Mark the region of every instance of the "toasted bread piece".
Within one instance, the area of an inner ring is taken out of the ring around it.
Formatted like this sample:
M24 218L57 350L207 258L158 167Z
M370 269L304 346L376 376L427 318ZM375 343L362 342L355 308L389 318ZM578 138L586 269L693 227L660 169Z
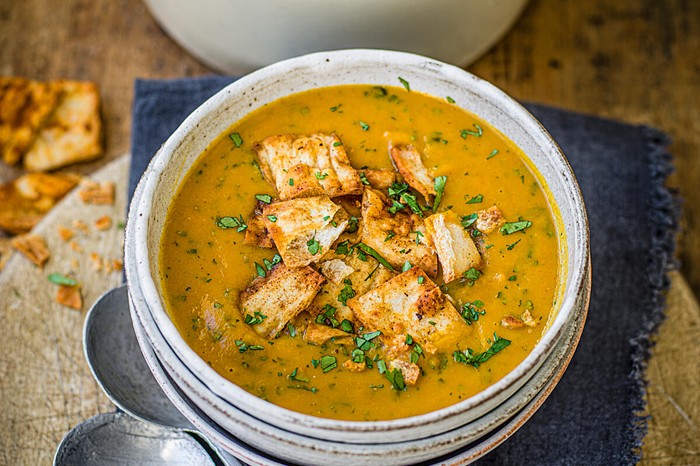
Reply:
M45 83L17 77L0 77L0 154L4 162L10 165L16 165L21 159L24 154L32 145L40 128L44 125L54 110L61 94L61 86L54 83Z
M364 174L364 177L372 188L380 190L385 190L392 186L397 180L397 177L395 171L391 169L363 169L359 171L361 175Z
M335 318L339 323L346 319L354 324L357 320L348 306L339 300L342 291L347 286L352 288L355 296L359 296L373 289L392 278L395 274L379 264L372 258L362 261L356 251L346 255L333 255L331 259L321 263L321 271L328 279L307 309L310 314L314 317L323 312L326 304L336 308ZM335 269L331 274L329 268ZM343 281L349 280L350 284ZM342 262L342 266L336 262Z
M61 98L52 115L39 130L33 143L24 156L24 167L31 171L47 171L77 162L91 160L102 155L102 126L99 111L99 93L96 85L90 82L68 81L58 81L62 91Z
M267 338L276 338L284 328L287 323L301 312L306 309L320 289L326 279L309 267L289 268L283 262L276 266L264 277L257 277L240 295L240 299L243 315L252 317L265 316L260 323L251 325L257 333Z
M298 136L290 134L270 136L255 146L261 168L267 180L277 189L279 196L282 200L325 194L332 198L340 196L361 194L363 186L358 173L351 165L341 141L337 135L320 133L307 136Z
M301 267L320 260L344 230L348 223L348 214L338 205L334 203L326 196L300 198L273 203L265 206L263 210L263 218L265 225L283 260L288 267ZM317 251L310 244L317 241L318 245ZM275 222L268 220L271 215L277 218Z
M438 268L438 260L433 248L431 239L427 232L422 218L406 209L395 214L390 214L388 200L378 191L368 188L364 192L362 202L362 216L364 221L362 229L362 242L374 249L396 269L400 270L407 261L412 265L420 267L431 277L437 276Z
M274 246L273 242L265 223L261 217L256 215L249 220L247 224L248 226L245 231L244 243L250 245L266 248L273 248Z
M506 223L506 221L501 212L495 204L489 208L477 212L477 219L475 223L475 228L483 233L490 233L499 228Z
M405 335L409 334L426 352L433 354L439 349L447 351L461 338L468 334L469 329L453 306L443 293L419 267L413 267L363 295L348 300L348 304L357 318L362 322L366 331L381 331L381 340L389 346L405 340Z
M0 228L13 234L26 233L63 197L77 184L80 179L78 175L66 174L29 173L22 176L13 181L0 186Z
M406 361L400 359L396 359L390 361L388 365L389 370L397 369L401 371L405 385L415 385L420 375L420 368L417 364Z
M422 162L420 153L411 145L392 145L389 150L392 161L403 178L410 186L423 195L427 202L431 202L431 197L436 194L434 187L434 179L430 175Z
M443 280L448 283L458 278L471 267L479 268L481 264L481 257L468 232L463 228L457 215L452 210L432 215L425 219L426 230L434 245L443 270Z
M329 326L317 324L313 322L309 322L304 333L304 340L310 343L318 345L322 345L331 339L338 344L352 344L352 335L339 329L335 329Z
M50 253L42 237L32 234L25 234L12 238L11 242L12 246L38 267L42 267L48 260L50 256Z

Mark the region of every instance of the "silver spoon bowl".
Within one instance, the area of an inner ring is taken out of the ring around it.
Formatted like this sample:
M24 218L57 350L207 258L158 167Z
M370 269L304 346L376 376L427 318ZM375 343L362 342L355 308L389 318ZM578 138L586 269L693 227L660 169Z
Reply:
M113 289L101 296L87 313L83 330L84 353L92 374L104 392L113 403L128 415L117 413L99 415L85 421L70 432L59 445L54 461L54 465L95 464L222 464L229 466L243 466L235 457L219 449L205 438L177 409L164 394L151 372L140 350L129 314L127 289L124 285ZM208 461L173 461L180 453L185 458L192 458L203 453ZM215 457L215 462L203 446L192 435L204 441ZM93 458L89 463L85 458Z

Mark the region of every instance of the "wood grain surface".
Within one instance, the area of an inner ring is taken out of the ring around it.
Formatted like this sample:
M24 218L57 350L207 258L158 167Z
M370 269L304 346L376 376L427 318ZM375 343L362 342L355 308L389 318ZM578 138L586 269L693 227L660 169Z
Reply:
M519 22L500 43L467 69L489 80L517 98L660 128L672 137L677 172L670 181L684 196L683 229L678 242L683 276L674 273L669 297L668 319L657 336L658 343L648 369L650 426L644 448L644 464L700 464L700 395L698 376L700 312L685 279L697 296L700 291L700 55L700 2L685 0L532 0ZM153 78L193 76L213 73L172 42L158 27L139 0L0 0L0 75L18 75L41 79L66 78L93 80L100 86L105 127L106 156L98 161L69 168L94 175L116 178L123 177L127 166L119 156L129 150L133 80L138 77ZM56 255L41 273L15 257L0 278L0 315L7 329L0 354L0 464L49 464L56 446L66 431L90 415L112 409L88 373L80 348L82 314L53 305L51 289L45 285L45 273L52 267L65 267L70 255ZM115 283L115 276L92 274L83 293L87 304ZM97 235L84 243L109 251L120 246L120 239ZM20 171L0 165L0 180L14 178ZM8 269L13 276L36 277L9 287ZM122 204L115 206L114 216L123 211ZM54 231L45 225L49 239Z

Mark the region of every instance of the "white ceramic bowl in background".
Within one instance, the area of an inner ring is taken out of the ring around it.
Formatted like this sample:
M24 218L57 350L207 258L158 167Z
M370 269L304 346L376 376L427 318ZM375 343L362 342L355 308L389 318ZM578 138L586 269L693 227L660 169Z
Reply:
M211 67L227 73L242 73L285 59L312 52L352 48L370 48L396 50L417 53L462 66L476 59L503 36L523 10L528 0L323 0L145 0L147 7L163 29L185 49Z
M205 389L199 396L213 405L218 397L262 421L290 431L331 441L360 443L407 442L436 436L466 424L495 409L530 380L566 333L585 313L589 288L585 279L589 271L588 231L583 201L572 171L558 147L544 129L526 110L495 87L460 69L421 56L387 51L349 50L308 55L276 64L244 77L222 90L190 115L156 154L139 185L141 195L132 201L127 229L125 254L127 281L140 284L139 299L135 300L137 313L150 313L165 342L150 341L160 355L171 351L204 384ZM315 87L345 84L397 85L399 76L409 81L412 89L437 96L450 96L461 106L485 119L521 147L539 171L549 189L563 221L557 228L565 234L561 272L565 279L563 296L558 305L558 313L536 347L520 365L500 381L475 396L449 407L419 416L389 421L367 422L337 421L300 414L277 406L256 397L220 376L185 343L164 308L160 293L158 262L160 236L168 207L177 188L191 166L210 142L233 123L252 110L286 95Z

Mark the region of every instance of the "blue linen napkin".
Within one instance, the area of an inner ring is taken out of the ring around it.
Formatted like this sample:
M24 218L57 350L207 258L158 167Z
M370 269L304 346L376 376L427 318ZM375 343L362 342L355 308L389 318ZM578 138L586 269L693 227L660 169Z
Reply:
M670 140L662 133L651 128L626 124L533 104L525 105L544 124L567 156L581 185L590 220L593 282L589 315L579 346L566 372L549 398L531 419L508 440L481 460L478 464L517 465L592 465L635 464L639 459L639 450L646 428L646 419L642 416L644 387L643 368L650 346L649 338L663 318L663 291L668 285L667 272L673 265L674 236L677 228L678 204L673 194L663 185L672 168L671 157L665 150ZM153 154L191 111L235 78L215 76L203 78L172 80L136 80L133 110L132 153L129 193L130 197Z

